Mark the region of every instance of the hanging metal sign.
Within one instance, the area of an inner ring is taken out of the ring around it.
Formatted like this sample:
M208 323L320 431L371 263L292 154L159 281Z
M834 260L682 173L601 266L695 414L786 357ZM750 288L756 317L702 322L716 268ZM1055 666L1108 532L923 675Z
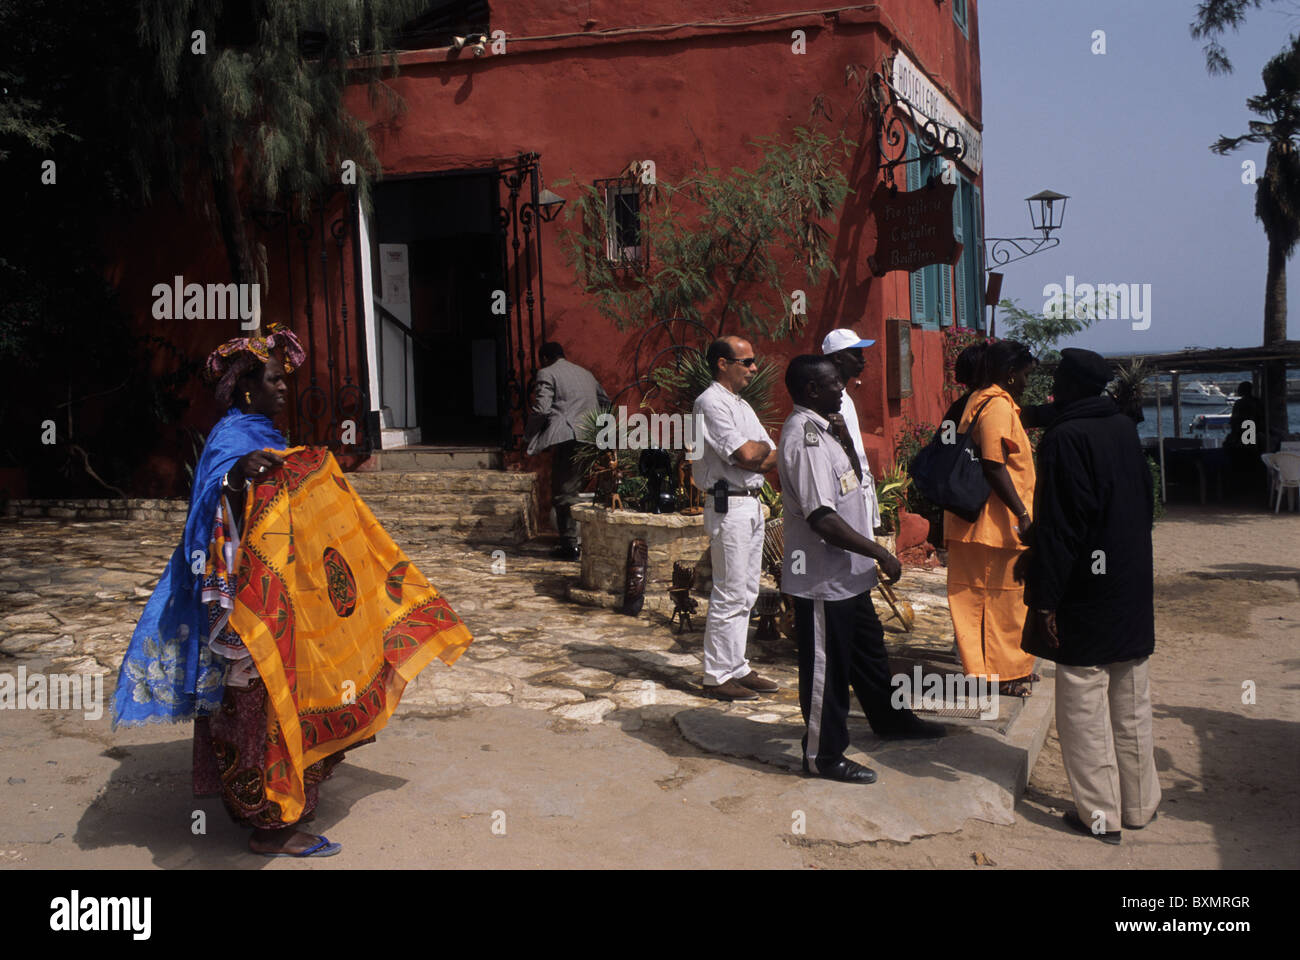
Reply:
M932 264L954 264L961 256L962 244L956 240L953 227L953 209L957 186L933 178L928 185L918 190L903 192L884 185L877 188L870 205L877 231L877 242L874 254L868 257L868 265L874 276L881 276L893 270L913 271Z

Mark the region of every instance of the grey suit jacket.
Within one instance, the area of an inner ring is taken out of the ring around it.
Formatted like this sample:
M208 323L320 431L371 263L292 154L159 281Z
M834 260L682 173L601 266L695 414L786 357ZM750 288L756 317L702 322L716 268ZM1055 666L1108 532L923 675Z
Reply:
M525 429L528 455L575 438L579 420L586 411L608 404L608 398L598 381L588 370L562 358L538 371L530 413Z

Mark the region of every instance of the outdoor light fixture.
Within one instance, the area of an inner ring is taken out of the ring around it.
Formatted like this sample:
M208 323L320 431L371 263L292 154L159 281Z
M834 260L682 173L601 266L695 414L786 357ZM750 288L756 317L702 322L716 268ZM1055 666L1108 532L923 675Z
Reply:
M1041 232L1045 238L1062 225L1067 196L1051 190L1044 190L1026 199L1030 209L1032 227ZM1059 208L1055 205L1059 200ZM1035 209L1037 203L1037 216Z
M1040 233L1041 237L996 238L990 237L985 239L985 252L986 272L1058 246L1060 242L1059 238L1051 236L1052 232L1060 228L1063 222L1066 202L1070 197L1051 190L1044 190L1026 199L1030 212L1032 228Z
M545 222L552 222L559 213L565 204L565 199L548 189L543 189L538 196L537 204L541 218Z

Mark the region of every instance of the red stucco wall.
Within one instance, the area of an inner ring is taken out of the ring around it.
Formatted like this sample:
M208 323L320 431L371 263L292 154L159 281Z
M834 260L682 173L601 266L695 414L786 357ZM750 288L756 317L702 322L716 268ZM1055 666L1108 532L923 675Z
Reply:
M831 128L842 124L859 146L845 166L853 190L832 230L839 274L808 290L809 324L793 341L755 343L758 353L784 358L816 351L826 330L845 325L876 341L855 398L874 471L880 472L892 458L893 432L903 416L936 422L942 411L942 335L912 328L913 398L887 401L884 374L885 319L910 316L907 273L872 278L865 261L874 248L874 228L866 208L879 177L876 143L854 109L844 70L850 63L874 68L900 48L979 126L981 112L976 2L971 0L969 38L953 23L950 6L926 0L886 0L832 15L778 16L795 5L785 0L747 0L712 4L707 15L692 3L644 0L634 10L611 0L515 0L493 15L492 29L507 32L505 56L450 56L443 50L405 54L400 75L385 82L405 100L408 111L393 123L380 123L362 88L349 92L349 107L368 122L387 175L481 168L524 151L540 153L544 185L618 176L631 161L653 159L660 180L677 181L702 164L723 169L755 160L754 140L807 124L814 95L824 95L832 111ZM151 327L149 288L179 272L200 282L226 280L224 251L214 230L191 215L182 222L176 209L158 208L122 233L121 264L114 274L128 303L138 303L142 326ZM558 223L542 227L548 336L565 344L569 358L593 370L612 394L632 378L629 345L636 334L615 332L576 285L558 242ZM199 356L236 331L168 322L166 335ZM287 312L286 290L273 288L263 296L265 318ZM598 30L691 22L697 26L595 37ZM805 31L807 53L792 53L792 30ZM300 297L291 326L306 336ZM196 421L212 419L203 401L195 409ZM356 303L349 269L346 294L351 311ZM273 277L279 252L273 243L268 249ZM789 405L782 387L776 391L783 410ZM716 23L739 16L748 23ZM324 349L320 331L312 350Z

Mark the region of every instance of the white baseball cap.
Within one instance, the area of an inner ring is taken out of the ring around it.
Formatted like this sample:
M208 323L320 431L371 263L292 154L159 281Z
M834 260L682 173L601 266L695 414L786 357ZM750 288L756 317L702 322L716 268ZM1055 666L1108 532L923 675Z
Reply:
M851 348L863 348L872 346L876 341L861 339L854 330L846 328L837 328L827 334L822 343L822 353L827 355Z

